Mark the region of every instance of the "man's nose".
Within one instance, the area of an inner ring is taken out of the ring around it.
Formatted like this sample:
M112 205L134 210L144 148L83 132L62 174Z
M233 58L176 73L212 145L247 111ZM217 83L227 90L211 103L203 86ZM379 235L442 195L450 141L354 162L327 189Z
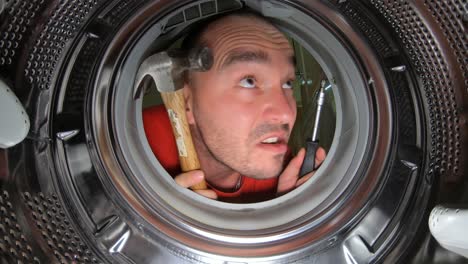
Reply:
M288 124L295 121L296 113L296 103L291 91L286 90L282 88L278 89L274 89L270 91L269 96L265 99L267 100L265 112L266 117L272 122L284 124Z

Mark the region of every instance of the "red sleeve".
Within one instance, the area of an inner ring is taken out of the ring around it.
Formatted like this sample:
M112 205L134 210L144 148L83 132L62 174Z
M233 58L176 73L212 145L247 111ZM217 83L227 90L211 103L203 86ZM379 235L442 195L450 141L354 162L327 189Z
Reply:
M218 196L218 200L226 202L237 203L251 203L264 201L272 199L276 197L276 194L278 178L262 179L257 179L249 177L243 176L241 188L234 192L224 192L216 189L209 185L216 193Z
M180 167L176 143L172 132L172 128L165 108L162 104L159 106L154 106L143 110L143 123L146 136L152 151L163 167L172 175L177 175L180 171Z
M152 151L163 167L173 176L181 173L176 143L173 134L171 125L164 105L143 109L143 123L146 136ZM259 202L275 198L278 179L276 178L262 180L246 177L244 177L242 186L237 192L231 193L224 193L218 190L214 189L217 193L221 201L232 202Z
M278 179L277 177L268 179L257 179L245 177L245 182L242 187L242 193L244 197L244 202L259 202L268 200L272 199L276 197Z

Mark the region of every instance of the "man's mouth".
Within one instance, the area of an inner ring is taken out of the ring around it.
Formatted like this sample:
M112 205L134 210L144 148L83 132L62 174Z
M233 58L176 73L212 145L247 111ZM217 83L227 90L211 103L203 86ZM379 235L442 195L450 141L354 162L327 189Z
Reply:
M268 135L259 142L262 144L272 144L270 145L279 144L287 144L288 139L288 135L287 134L279 133L273 133L269 135Z
M268 138L262 141L262 143L267 144L275 144L279 142L279 138L277 137L271 137L269 138Z
M280 153L285 153L287 150L287 144L286 137L272 136L262 140L259 145L260 148L269 152Z

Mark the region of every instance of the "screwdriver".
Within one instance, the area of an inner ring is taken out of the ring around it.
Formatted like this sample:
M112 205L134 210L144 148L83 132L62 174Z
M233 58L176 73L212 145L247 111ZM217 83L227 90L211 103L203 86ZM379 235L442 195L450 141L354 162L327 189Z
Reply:
M316 152L319 146L318 134L319 124L322 109L325 99L325 87L326 81L322 79L317 102L317 109L312 136L311 138L307 138L306 143L306 154L299 174L301 177L313 171L315 166L315 160Z

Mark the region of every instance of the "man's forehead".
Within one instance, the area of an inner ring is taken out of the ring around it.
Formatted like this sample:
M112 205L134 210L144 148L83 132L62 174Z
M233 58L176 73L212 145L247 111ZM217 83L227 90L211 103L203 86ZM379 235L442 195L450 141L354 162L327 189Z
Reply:
M215 47L223 44L227 44L232 40L262 40L277 45L284 45L289 46L289 42L282 32L280 32L277 28L270 24L257 18L243 17L235 17L227 17L216 22L205 31L203 38L205 42L209 43Z
M251 62L267 64L273 63L273 59L269 52L264 49L257 47L253 47L246 46L230 50L217 56L215 63L215 69L221 70L233 64L245 62ZM294 54L291 50L284 50L280 52L288 62L293 66L296 64Z
M248 17L228 17L218 21L207 30L204 35L205 42L209 47L213 49L215 62L215 67L230 61L237 59L244 60L248 60L252 58L262 61L267 61L266 50L270 50L279 51L286 56L294 63L294 52L287 38L275 27L262 20Z

